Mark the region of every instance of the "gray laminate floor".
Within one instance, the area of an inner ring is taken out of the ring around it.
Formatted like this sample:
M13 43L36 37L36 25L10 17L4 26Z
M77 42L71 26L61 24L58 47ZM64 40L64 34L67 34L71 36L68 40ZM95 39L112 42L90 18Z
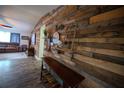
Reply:
M0 59L0 88L17 88L15 87L22 88L28 88L26 87L33 88L40 88L44 87L40 80L40 63L35 60L36 59L29 57L31 58L21 58L17 59L19 58L12 59L6 58L8 59ZM15 55L15 57L18 56L20 55Z

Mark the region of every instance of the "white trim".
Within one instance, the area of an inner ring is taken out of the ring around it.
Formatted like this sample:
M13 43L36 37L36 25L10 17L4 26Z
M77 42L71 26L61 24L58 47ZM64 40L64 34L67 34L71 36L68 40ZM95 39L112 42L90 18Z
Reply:
M39 61L41 61L41 59L37 56L35 54L35 59Z

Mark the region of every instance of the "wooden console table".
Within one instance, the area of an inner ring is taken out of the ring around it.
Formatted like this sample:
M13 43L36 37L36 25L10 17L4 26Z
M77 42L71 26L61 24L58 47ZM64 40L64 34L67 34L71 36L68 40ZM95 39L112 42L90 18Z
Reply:
M63 82L63 87L77 87L80 83L83 79L84 81L84 77L74 71L60 63L54 59L50 57L44 57L44 60L45 62L49 67L51 69L62 79L64 83Z

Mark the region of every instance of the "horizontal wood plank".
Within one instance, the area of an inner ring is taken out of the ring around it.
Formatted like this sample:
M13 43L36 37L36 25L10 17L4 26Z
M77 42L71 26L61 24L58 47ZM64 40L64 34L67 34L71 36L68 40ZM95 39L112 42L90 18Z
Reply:
M90 17L98 13L98 9L95 7L91 6L90 5L88 9L81 9L81 11L79 11L75 12L75 15L71 17L69 17L69 20L76 19L81 18L79 17L86 18Z
M92 57L87 57L82 55L76 54L74 54L74 58L82 62L83 62L93 65L97 67L99 67L103 69L107 70L120 75L124 76L124 72L123 69L124 71L124 66L116 64L110 62L97 59L91 58Z
M60 54L62 55L60 55L61 58L65 63L70 65L71 66L75 66L76 64L70 59L72 58L65 55Z
M124 58L120 57L110 56L102 54L92 52L84 51L79 51L75 50L75 53L86 56L91 57L93 58L102 60L111 62L112 63L121 64L119 65L124 65Z
M108 38L121 37L121 38L124 37L124 31L110 31L106 32L108 31L103 32L105 31L101 32L103 31L94 33L86 34L78 34L77 33L76 38L89 37L90 37L94 38L92 37L96 38L100 38L100 37L104 38Z
M78 46L77 49L79 51L83 50L84 51L93 52L97 53L102 54L113 56L120 57L124 58L124 51L114 50L106 49L102 49L89 47Z
M123 44L119 44L107 43L102 43L88 42L79 42L81 43L75 42L76 43L82 46L90 47L97 48L107 49L118 50L123 50L124 52L124 45ZM114 46L114 47L113 48L113 46Z
M90 18L90 24L96 23L99 22L105 21L115 18L123 17L124 16L124 12L122 11L124 11L124 7L120 8L119 8L105 13L94 16Z
M120 57L110 56L102 54L97 53L93 53L93 58L94 58L102 60L108 61L112 63L121 64L119 65L124 65L124 58Z
M65 52L72 52L70 49L66 48L55 48L58 50Z
M81 38L77 39L79 38L73 38L75 39L71 39L67 41L81 42L89 42L102 43L109 43L120 44L124 44L124 38Z

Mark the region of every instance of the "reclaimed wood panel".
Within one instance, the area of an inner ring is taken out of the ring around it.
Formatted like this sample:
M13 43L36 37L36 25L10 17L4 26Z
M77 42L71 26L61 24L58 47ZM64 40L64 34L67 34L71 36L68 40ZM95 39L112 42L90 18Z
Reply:
M123 80L124 80L123 76L117 75L117 74L106 70L92 65L78 60L73 60L73 62L77 65L73 66L72 66L64 61L60 61L63 59L56 58L54 57L52 55L52 58L54 58L54 59L59 61L61 63L74 70L75 72L76 70L78 74L79 73L87 78L91 79L92 80L98 84L102 85L100 86L109 87L116 87L114 86L118 87L122 87L124 86L123 84ZM92 84L88 84L89 86ZM114 82L115 81L117 82Z
M75 39L77 38L73 39L68 40L68 41L81 42L89 42L102 43L109 43L120 44L124 44L124 38L83 38L77 39L79 38Z
M119 8L105 13L94 16L90 18L90 24L96 23L99 22L105 21L115 18L123 17L124 16L124 12L122 11L124 11L124 7L120 8Z
M61 24L65 25L66 29L63 29L63 33L59 34L66 35L66 38L67 37L65 42L62 47L63 48L57 48L58 51L62 52L57 54L60 58L56 58L56 56L52 54L51 55L53 58L61 60L61 64L62 63L72 69L75 70L82 75L85 75L86 79L89 78L94 81L90 82L90 80L87 81L82 84L84 87L87 86L92 87L92 83L94 87L99 87L93 83L93 82L97 82L99 86L106 85L103 87L124 87L124 73L123 75L124 65L124 16L123 9L124 11L124 6L110 6L106 5L88 6L87 5L83 6L79 6L64 6L61 8L53 12L48 13L45 17L41 18L42 21L39 21L39 25L43 24L41 23L47 21L47 26L53 28L53 24L55 21L56 25ZM45 56L49 56L49 52L47 55L45 52ZM39 44L39 42L38 41L37 44L37 48ZM74 32L76 32L75 34L74 36ZM35 52L38 52L38 48L37 51Z
M124 48L124 45L123 44L119 44L109 43L102 43L88 42L82 42L78 43L78 42L76 43L82 46L90 47L97 48L109 49L116 50L122 50L123 52ZM114 47L113 48L113 46L114 46Z
M83 50L84 51L93 52L107 55L113 56L120 57L124 58L124 51L115 50L105 49L101 49L89 47L78 46L77 49L79 51Z
M99 37L106 38L110 38L108 37L112 38L116 37L123 38L124 36L124 31L113 31L109 32L99 32L91 34L81 35L76 35L77 38L87 37L91 38L89 37L94 38L101 38Z
M124 65L124 58L120 57L110 56L102 54L97 53L93 53L93 58L94 58L107 61L118 64L123 65Z
M98 9L94 6L93 8L93 6L89 6L89 8L87 9L83 8L85 9L81 9L81 11L79 11L75 12L75 15L71 17L69 17L69 20L76 19L82 17L83 18L87 18L92 16L98 13Z
M96 79L94 81L98 82L102 85L105 85L107 87L124 87L124 77L123 76L113 72L107 70L100 67L98 67L94 65L88 64L88 63L77 60L74 60L75 63L77 63L76 66L77 67L81 70L78 71L83 74L85 74L83 72L87 73L91 76L88 77L90 77L94 76L96 78L100 80L96 80ZM105 84L106 82L107 84L108 85Z
M75 50L75 53L86 56L91 57L93 58L102 60L111 62L112 63L121 64L119 65L124 65L124 58L120 57L110 56L102 54L91 52L85 51L81 51Z
M89 57L84 56L77 54L75 54L74 58L80 60L78 61L82 61L95 66L99 67L103 69L105 69L114 73L124 76L124 70L123 72L124 66L119 65L115 64L114 64L110 62L105 61L96 59Z
M71 57L69 57L65 55L61 54L60 56L61 58L65 63L70 65L71 66L75 66L76 64L72 61Z
M123 24L118 24L110 26L111 25L105 26L97 26L89 27L91 26L87 27L86 27L82 29L77 30L78 34L80 35L93 34L101 33L108 32L118 32L118 31L123 33L124 29L124 24L122 23ZM124 22L124 21L123 20L123 22ZM69 32L68 31L68 33L69 33Z

